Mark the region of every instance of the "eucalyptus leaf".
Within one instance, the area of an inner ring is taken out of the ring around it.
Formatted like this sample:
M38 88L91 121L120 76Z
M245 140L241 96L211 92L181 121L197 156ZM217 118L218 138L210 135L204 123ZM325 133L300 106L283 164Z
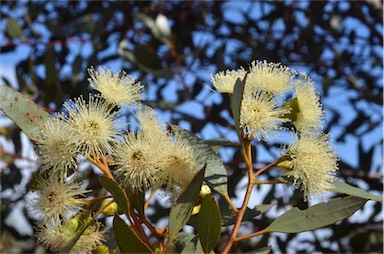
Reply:
M195 162L199 168L203 167L206 163L205 180L209 187L224 196L228 196L228 188L227 183L228 179L227 175L227 171L223 163L220 158L210 146L204 141L199 138L193 133L183 129L177 125L169 124L177 139L180 139L187 142L193 150L195 158Z
M257 205L253 208L252 209L247 207L247 208L244 214L242 222L243 221L247 221L252 219L266 212L275 205L273 204L259 204L261 205ZM227 210L222 211L222 220L223 226L227 226L232 225L235 223L237 216L233 210L229 209Z
M41 126L48 120L52 117L45 111L31 100L19 92L9 87L1 86L0 89L0 108L8 117L12 119L19 128L32 140L36 139L37 135L40 131Z
M196 237L191 240L191 241L187 243L185 247L181 253L182 254L188 254L192 253L197 254L202 254L204 253L203 249L201 245L201 243L198 237Z
M295 207L283 214L272 222L264 231L268 232L297 233L312 230L330 225L340 220L347 218L364 205L367 200L357 197L345 197L343 198L336 198L324 203L320 203L304 210L301 210Z
M216 246L220 239L221 233L221 217L219 209L216 202L211 194L204 196L202 201L200 210L198 214L197 221L197 229L199 233L199 237L204 253L209 253Z
M116 241L118 243L120 251L123 253L153 253L153 251L144 243L138 237L126 223L116 214L113 221L113 228Z
M243 81L242 81L238 78L236 81L231 99L231 108L233 115L234 120L236 129L240 140L242 139L242 134L240 128L241 105L242 103L243 96L245 85L245 77Z
M173 240L173 242L178 249L184 249L189 242L196 237L196 235L191 233L181 232L179 232L175 237Z
M6 28L8 35L14 39L14 38L18 38L23 36L23 32L20 26L19 25L17 20L9 18L7 18L7 26Z
M126 194L122 188L113 180L103 175L101 175L100 177L99 175L99 180L102 186L109 192L113 195L115 201L118 205L121 210L123 211L126 216L130 216L129 205L128 199Z
M205 169L205 165L195 176L187 187L180 195L175 204L171 209L169 217L169 241L172 241L176 235L188 221L192 214L193 209L198 199L204 177Z
M381 202L383 202L383 198L370 193L356 187L354 187L344 182L341 182L341 181L337 179L332 182L333 187L332 187L331 191L342 193L352 196L359 197L376 201Z

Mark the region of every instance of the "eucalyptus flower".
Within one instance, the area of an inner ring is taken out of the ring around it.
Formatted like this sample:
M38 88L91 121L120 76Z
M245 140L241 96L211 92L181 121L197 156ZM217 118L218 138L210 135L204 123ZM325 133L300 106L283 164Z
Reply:
M238 78L241 80L243 80L245 76L246 72L243 68L238 70L231 70L223 71L216 73L213 77L211 74L211 82L217 91L221 93L227 93L232 94L234 89L235 84Z
M277 103L273 95L259 90L253 93L249 93L244 95L241 107L240 124L244 128L247 135L254 136L258 140L268 140L273 134L273 132L282 128L279 124L289 121L289 119L283 116L291 111L285 107L278 107Z
M295 185L301 185L305 198L321 197L323 192L330 190L332 186L331 182L335 179L334 174L338 169L337 162L337 155L333 152L333 148L328 139L329 135L312 133L310 134L302 134L299 139L296 135L294 142L288 147L286 155L290 159L288 164L292 169L288 174L289 177L293 177Z
M294 123L296 127L299 131L317 131L322 129L323 112L319 97L315 90L313 81L309 77L302 73L296 84L296 96L300 112L296 115L296 120Z
M71 169L77 167L76 158L79 152L79 143L75 139L73 133L66 122L61 120L58 118L52 118L45 123L40 129L40 133L37 135L36 142L39 158L42 162L42 169L52 169L53 171L60 170L64 171L66 176L66 170Z
M167 146L164 152L164 169L161 173L161 182L167 185L167 190L171 191L175 195L184 190L191 181L198 170L195 162L194 153L192 149L187 143L180 139L178 139L177 142L171 143L171 145Z
M155 132L153 136L145 135L140 131L136 133L130 132L124 136L123 142L116 143L113 151L116 168L117 166L117 174L124 184L130 186L135 189L147 189L157 180L162 169L162 159L163 145L161 142L157 142Z
M150 136L156 135L158 139L157 141L160 142L166 142L165 140L169 141L170 137L165 124L157 118L155 112L151 107L147 106L142 106L144 107L137 107L137 109L135 115L137 119L140 126L140 128L141 132L145 135L152 135Z
M66 181L56 174L52 174L47 178L39 177L36 183L36 188L28 195L29 201L28 207L30 214L39 220L44 222L53 221L57 222L63 219L67 219L74 212L78 211L84 203L82 198L88 192L80 189L81 183L76 183L73 179Z
M296 75L296 71L293 70L288 67L284 66L279 63L273 63L269 62L265 61L253 61L251 64L250 72L248 73L245 84L245 92L249 93L254 92L258 90L262 90L271 93L275 94L279 93L283 93L292 89L294 83L293 81Z
M74 99L76 100L71 104L67 103L64 105L68 112L68 116L65 120L73 132L74 136L73 138L78 142L81 153L86 155L101 154L105 154L110 152L110 143L115 141L115 139L119 133L116 121L113 120L117 112L112 112L112 109L104 99L90 96L89 102L87 104L83 98Z
M94 68L87 69L91 78L88 79L92 88L99 91L101 93L102 97L112 104L119 106L134 104L139 101L144 99L144 95L142 93L143 87L140 82L136 82L134 77L123 72L119 73L113 73L110 69L106 69L99 67L96 72Z

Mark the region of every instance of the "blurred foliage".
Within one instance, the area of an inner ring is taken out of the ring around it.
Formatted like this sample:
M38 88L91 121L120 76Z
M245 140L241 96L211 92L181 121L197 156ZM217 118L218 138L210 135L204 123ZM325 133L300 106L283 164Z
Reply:
M222 138L235 137L235 128L229 112L229 99L209 91L210 74L230 68L236 69L256 59L278 62L309 74L321 90L326 116L325 130L332 133L337 146L347 146L352 155L341 159L339 175L347 182L382 194L382 162L376 159L382 155L382 97L383 8L381 0L361 1L270 1L254 2L196 1L192 2L174 1L1 1L1 57L14 60L8 66L15 67L17 83L13 83L6 77L1 77L2 84L15 87L52 113L66 100L88 92L87 67L104 65L132 74L145 85L147 97L146 103L161 112L163 119L187 128L205 138ZM295 253L321 252L330 253L359 253L382 252L382 204L376 203L363 209L364 215L357 220L351 218L335 225L309 233L281 235L267 234L253 241L240 242L234 246L233 252L244 252L270 245L276 251ZM0 249L6 252L13 248L26 252L33 252L38 246L31 241L32 236L14 229L15 222L7 220L16 208L23 207L30 172L37 170L31 154L25 152L19 129L12 125L5 125L0 129L5 141L0 149L1 173L1 236ZM230 175L230 196L236 196L235 190L241 190L239 183L243 176L241 159L238 148L226 148L222 154ZM287 199L292 206L306 208L301 192L295 191L292 195L273 185L263 199L263 204L276 203L278 211L284 209ZM268 163L268 154L275 158L280 144L276 142L256 144L255 155L259 163ZM153 204L157 212L148 217L156 224L170 212L156 199ZM246 224L250 228L264 229L273 217L268 213ZM88 188L97 189L101 187L93 170L81 172L89 177ZM167 17L172 33L168 35L155 20L160 13ZM2 67L9 64L2 60ZM24 209L25 218L31 223ZM0 115L3 122L7 117ZM20 248L20 240L25 242Z

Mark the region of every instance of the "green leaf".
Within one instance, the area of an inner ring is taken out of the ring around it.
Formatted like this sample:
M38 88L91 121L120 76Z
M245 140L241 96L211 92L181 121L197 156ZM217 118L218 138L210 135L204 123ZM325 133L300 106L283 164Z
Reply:
M116 214L113 221L113 228L116 241L118 243L120 251L123 253L153 253L153 251L140 239L138 237L124 221Z
M32 140L35 140L37 136L36 136L40 131L40 127L48 120L52 117L40 107L31 100L19 92L12 89L12 88L4 86L0 86L0 109L3 110L6 115L13 120L18 127Z
M344 182L341 182L341 181L337 179L332 182L333 188L330 190L332 191L347 194L351 196L359 197L376 201L381 202L383 202L383 198L370 193L356 187L354 187Z
M209 140L204 140L205 142L206 143L214 150L217 155L222 147L240 147L240 145L239 143L235 143L228 141L230 140L224 139L213 139Z
M203 254L204 252L202 248L201 243L199 239L199 238L196 237L191 240L191 241L186 244L186 246L181 253L182 254L188 254L192 253L197 254Z
M256 205L253 209L247 208L243 217L243 221L247 221L256 217L261 214L265 213L266 212L275 205L273 204L259 204L261 205ZM232 209L230 209L222 211L222 220L223 226L228 226L234 224L237 218L237 216Z
M206 164L205 180L208 186L219 193L224 196L228 196L227 185L228 180L226 168L220 158L210 146L204 141L199 138L193 133L183 129L177 125L169 124L177 139L183 140L187 142L193 150L195 158L195 162L198 168L202 167Z
M179 232L175 237L173 240L173 242L178 249L184 249L189 242L196 237L196 235L191 233Z
M198 214L197 221L197 228L202 247L205 253L209 253L216 245L219 241L221 233L221 217L219 209L216 202L211 194L204 197L202 201L200 210Z
M16 38L21 37L23 36L23 32L16 19L7 18L7 25L6 30L7 28L7 32L11 38Z
M130 216L129 206L128 199L125 192L124 191L116 182L109 178L103 175L99 175L99 180L102 186L109 192L113 195L115 201L118 205L121 210L123 211L126 216Z
M139 214L142 218L144 215L144 209L145 197L145 193L144 191L138 192L136 193L136 197L134 197L134 192L133 194L132 189L130 186L126 186L125 190L127 195L131 205L134 198L135 198L134 202L133 203L134 208L138 211Z
M242 139L242 134L240 130L240 125L241 107L244 90L245 84L245 77L243 81L242 81L238 78L236 81L231 99L231 108L233 115L234 120L236 129L240 140Z
M304 210L301 210L295 207L283 214L271 223L264 231L268 232L297 233L312 230L333 224L338 221L347 218L364 205L367 199L364 199L356 197L346 197L342 198L336 198L324 203L320 203Z
M56 67L55 53L53 47L51 46L46 49L44 58L45 72L46 77L45 78L44 94L44 98L46 102L54 102L61 103L63 100L63 96L60 92L57 81L58 79L58 73Z
M198 199L204 177L205 169L205 165L194 177L191 182L187 187L180 195L176 203L172 208L169 217L169 241L172 241L176 235L188 221L192 214L192 211Z

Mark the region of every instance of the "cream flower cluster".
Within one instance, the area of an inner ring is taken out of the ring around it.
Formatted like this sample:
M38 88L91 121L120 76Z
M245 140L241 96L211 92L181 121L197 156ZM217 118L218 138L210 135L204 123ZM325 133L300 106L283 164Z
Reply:
M238 70L228 70L212 76L211 81L216 90L222 93L232 94L237 80L245 81L244 91L240 111L240 126L247 138L267 141L272 137L276 135L276 131L287 129L284 124L293 123L294 128L290 129L295 140L288 148L282 149L283 155L289 161L290 169L288 176L294 177L294 184L301 185L306 197L320 197L321 193L330 189L334 178L333 174L337 169L337 158L328 140L328 135L322 134L323 110L312 80L306 74L300 73L280 64L263 61L255 61L250 64L248 73L242 67ZM285 101L287 96L293 93L292 99Z
M59 113L41 127L40 132L35 139L42 170L41 177L37 177L35 187L29 195L29 202L27 206L36 221L38 230L37 238L44 246L54 252L61 252L69 243L74 235L77 227L67 227L74 221L78 220L78 216L83 213L82 208L85 202L84 198L86 191L80 189L81 183L76 182L74 175L70 176L77 168L77 157L80 155L97 160L112 153L114 145L122 135L117 119L119 112L115 110L125 106L135 105L144 98L141 92L143 88L139 83L134 83L134 78L124 73L119 74L100 67L97 71L90 69L91 78L89 79L91 87L99 91L101 95L90 95L87 101L82 97L71 100L64 104L65 113ZM71 252L91 253L104 239L103 233L99 231L100 226L98 222L94 221L93 226L89 226L86 232L78 239Z
M36 145L41 163L41 177L37 177L35 186L29 197L28 209L36 221L38 230L37 237L38 241L53 252L60 252L69 244L76 231L79 216L84 213L83 208L85 201L84 196L88 192L80 189L81 183L76 182L75 173L77 166L77 158L80 154L93 162L108 158L108 163L113 165L114 173L117 181L135 190L145 190L149 188L164 188L174 197L184 190L198 171L194 161L193 149L181 139L175 140L164 124L157 118L153 109L139 103L145 97L141 94L144 87L131 76L124 73L113 73L111 70L99 67L96 72L94 68L89 69L90 79L90 86L99 92L97 95L89 95L88 101L82 97L67 101L63 106L64 112L58 114L42 126L36 138ZM91 253L104 239L98 222L94 221L76 243L71 252ZM135 117L139 130L125 133L119 125L118 118L123 107L128 107Z
M113 154L119 177L125 184L135 189L147 189L150 187L159 187L166 184L167 189L178 192L186 187L198 170L194 162L193 152L191 148L181 140L172 141L172 137L166 129L165 125L156 118L155 113L150 107L146 106L137 108L136 117L140 125L140 130L135 133L131 132L125 135L123 141L116 144Z
M63 251L73 238L79 226L79 217L82 213L82 207L84 203L84 196L89 191L80 190L81 183L76 183L73 178L66 181L57 174L51 174L48 177L38 176L32 192L28 194L28 203L27 207L31 216L36 219L37 231L36 237L38 242L42 244L48 249L54 252L58 252ZM104 240L104 233L99 230L100 226L99 222L94 222L92 226L88 226L87 232L81 236L69 253L89 253Z

